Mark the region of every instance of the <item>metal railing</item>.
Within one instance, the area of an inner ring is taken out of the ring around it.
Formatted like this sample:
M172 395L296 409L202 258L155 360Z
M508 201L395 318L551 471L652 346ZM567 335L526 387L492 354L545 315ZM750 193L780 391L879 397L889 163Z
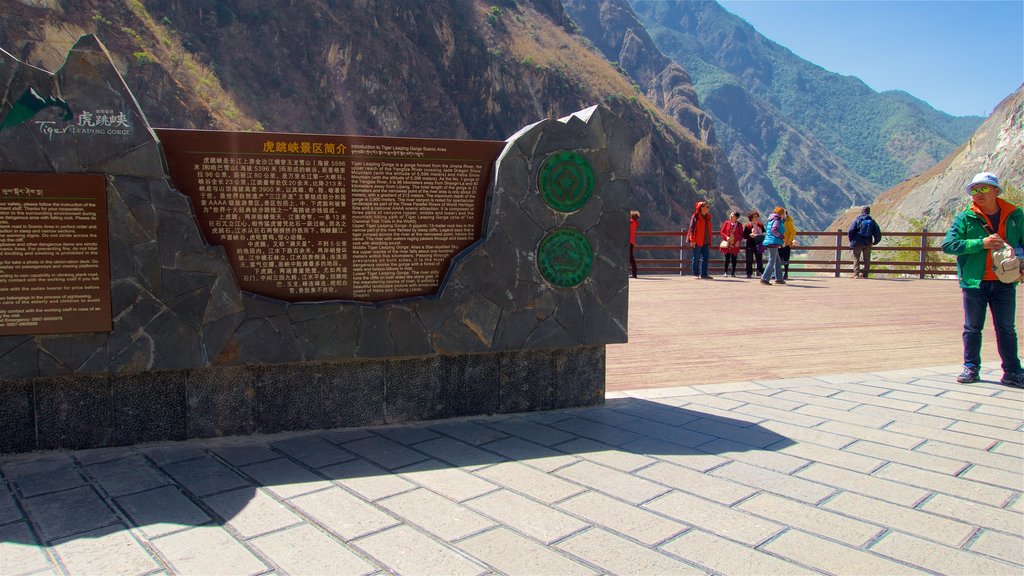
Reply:
M872 248L871 274L914 276L921 278L956 275L956 262L950 258L940 258L941 250L938 239L945 237L943 232L884 232L882 242ZM792 249L791 270L803 273L830 273L836 277L853 273L852 249L848 246L847 231L841 229L834 231L797 231L797 243ZM691 275L692 247L686 240L686 231L637 231L637 244L634 249L639 273ZM718 248L719 236L714 234L708 273L724 273L724 256ZM737 272L745 270L746 242L740 250ZM666 252L678 258L640 258L641 254L650 252L659 255ZM642 244L644 238L668 239L665 244ZM806 245L800 242L800 237L816 238L815 243ZM828 252L832 258L813 258L817 253ZM888 254L901 259L888 259ZM834 242L824 241L834 237Z

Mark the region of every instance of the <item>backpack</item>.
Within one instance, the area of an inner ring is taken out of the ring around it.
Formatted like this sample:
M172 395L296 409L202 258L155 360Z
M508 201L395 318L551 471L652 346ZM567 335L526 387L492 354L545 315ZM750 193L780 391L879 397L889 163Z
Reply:
M872 243L874 234L873 220L869 218L863 218L858 227L858 234L862 240L870 244Z
M1011 245L1005 243L1003 248L991 251L992 256L993 270L998 279L1004 283L1014 283L1020 279L1022 270L1022 262Z

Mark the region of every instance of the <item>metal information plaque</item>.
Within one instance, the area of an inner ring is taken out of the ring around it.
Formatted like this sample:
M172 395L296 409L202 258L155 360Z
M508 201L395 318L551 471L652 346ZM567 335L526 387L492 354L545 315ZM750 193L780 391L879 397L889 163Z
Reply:
M163 147L174 187L191 197L199 224L209 243L224 246L242 290L288 301L354 300L371 302L436 293L453 257L481 237L484 203L493 165L506 143L499 141L480 141L155 129Z
M112 331L105 176L96 174L68 174L0 173L0 335L53 334Z

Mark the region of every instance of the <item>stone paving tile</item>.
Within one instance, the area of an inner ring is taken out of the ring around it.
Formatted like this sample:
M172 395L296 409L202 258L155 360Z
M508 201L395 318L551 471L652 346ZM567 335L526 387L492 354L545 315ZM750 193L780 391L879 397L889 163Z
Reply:
M412 450L398 443L379 436L370 436L343 444L344 448L353 452L365 459L391 470L404 467L417 462L428 459L425 455L417 451Z
M68 454L81 466L90 466L96 464L139 455L135 447L127 446L125 447L112 447L78 450Z
M440 435L426 426L418 424L402 425L382 427L375 430L376 433L386 438L404 445L411 445L438 438Z
M979 465L975 465L959 476L963 478L1008 488L1018 491L1024 491L1024 476L1019 473L1011 472Z
M969 550L1019 565L1024 566L1024 538L1018 535L1004 534L983 529L972 541L969 546Z
M780 421L766 421L759 425L763 428L776 433L792 441L805 442L836 449L841 449L856 441L856 438L825 431L817 427L811 428Z
M640 576L656 574L670 575L689 575L704 574L704 571L661 553L598 528L594 528L573 536L557 544L556 547L605 570L609 573L624 576L631 575Z
M219 492L250 485L249 482L212 457L205 455L201 458L161 465L164 471L175 479L175 481L193 493L198 498Z
M953 390L944 392L941 397L995 406L999 406L1010 409L1020 408L1020 398L1008 398L997 396L998 390L985 390L971 387L964 390Z
M253 464L239 468L241 472L249 476L268 490L284 499L332 487L332 483L284 457L279 459Z
M280 458L281 454L269 448L269 446L260 444L252 445L211 445L209 449L225 461L234 466L238 467L274 459Z
M848 411L858 406L859 403L836 399L830 396L821 396L810 391L802 390L785 390L773 396L777 398L797 402L802 405L807 404L811 404L839 410Z
M596 492L587 492L571 498L557 505L561 509L573 514L590 522L627 536L651 547L682 532L687 526L649 511Z
M837 394L832 398L854 402L862 404L870 404L876 406L880 406L910 412L915 412L925 406L926 403L903 400L891 397L887 394L880 396L866 395L855 392L844 391Z
M457 547L507 575L556 574L563 576L580 576L597 575L597 571L569 557L517 534L506 528L499 528L462 540Z
M431 429L444 435L452 437L472 445L478 445L483 444L506 437L507 435L488 426L472 421L460 420L451 422L437 422L430 425Z
M620 428L582 418L574 418L551 424L556 428L586 438L617 446L639 439L642 435Z
M342 576L364 576L378 571L377 566L358 555L346 546L313 527L309 525L301 525L290 529L269 534L250 540L249 544L263 554L286 573L293 575Z
M638 475L642 477L675 489L685 491L697 496L727 505L731 505L755 494L758 490L735 482L692 470L669 463L660 463L640 471ZM644 502L650 498L643 498L633 503ZM668 489L662 488L660 493L664 493Z
M696 402L687 404L680 410L692 411L692 413L699 416L698 420L702 420L715 421L743 428L752 426L762 422L764 418L757 416L753 416L732 411L736 407L743 404L732 401L728 401L738 405L727 409L714 406L710 399L706 399ZM702 402L707 402L707 404L702 404Z
M931 428L944 429L956 421L953 419L927 414L923 412L919 412L911 413L877 406L867 405L862 405L852 410L853 413L879 418L891 422L903 422Z
M890 418L879 417L861 413L855 409L851 411L846 411L815 405L805 405L796 410L797 413L819 417L825 419L847 423L870 428L880 429L890 422Z
M745 402L734 400L718 395L712 395L704 394L702 395L685 398L686 402L692 405L686 407L686 412L691 412L699 417L705 417L705 411L707 407L718 409L717 414L726 415L730 411L745 404Z
M681 465L696 470L704 472L722 465L730 461L729 459L684 447L652 438L646 438L620 447L634 454L647 456Z
M917 510L902 507L875 499L850 493L841 493L823 504L820 507L882 526L889 527L926 538L953 547L960 547L975 530L970 524L944 518Z
M38 459L21 459L4 463L0 467L9 484L13 486L25 499L42 494L67 490L85 485L86 481L74 467L69 455L48 455Z
M665 493L670 489L639 477L590 462L582 461L559 470L554 474L565 479L634 504L638 504ZM701 475L685 468L674 466L676 468L688 474ZM654 466L673 466L663 462ZM651 478L641 472L643 478Z
M491 451L480 449L470 444L448 437L440 437L417 444L415 449L432 457L450 464L472 470L479 467L505 461L508 459Z
M793 476L780 473L739 462L732 462L709 472L711 475L749 486L761 489L811 504L816 504L835 493L836 489L828 486Z
M935 456L929 454L912 451L904 450L868 441L859 441L843 450L852 454L858 454L892 462L900 463L915 467L955 476L969 466L968 462Z
M291 500L292 504L323 527L347 541L399 524L398 520L339 488L335 488L297 497Z
M743 444L757 448L765 448L785 439L784 437L759 427L742 427L716 420L702 419L682 425L686 428L714 436L718 438Z
M244 488L204 498L203 502L219 516L244 539L251 538L297 524L303 521L298 515L260 489L255 490Z
M991 449L992 452L1012 457L1018 459L1024 459L1024 445L1002 441Z
M576 462L578 458L572 455L568 455L561 451L516 437L508 437L482 446L503 456L508 460L514 460L546 472L550 472Z
M501 432L544 446L551 446L571 440L576 437L567 432L519 418L514 418L493 423L489 425Z
M180 532L149 541L151 545L168 561L175 574L203 576L214 574L221 576L249 576L264 573L268 569L265 564L221 527L203 526Z
M35 537L27 524L23 522L19 522L5 526L0 526L0 574L9 575L17 575L33 573L48 569L52 566L42 548L37 545Z
M735 382L731 383L711 384L693 386L695 389L707 394L719 394L727 392L741 391L760 390L767 388L767 386L754 382Z
M911 449L924 443L929 436L915 436L896 432L889 429L893 424L889 424L885 429L870 428L842 422L828 421L820 425L816 429L847 436L850 440L866 440L903 449Z
M495 522L465 507L426 489L421 488L378 501L379 505L389 510L397 516L446 541L454 541L496 526Z
M320 472L331 480L368 500L373 501L414 489L416 485L369 462L359 459L324 468Z
M1008 575L1019 576L1022 568L996 560L992 560L971 552L962 551L953 547L944 546L916 537L898 532L891 532L871 547L872 551L912 565L921 567L942 574L957 574L972 575L976 574L995 575Z
M778 397L774 390L761 390L756 392L733 392L722 394L721 397L746 404L753 404L768 408L772 408L778 411L789 412L804 404L803 402L793 401Z
M876 470L875 475L867 475L824 464L816 463L797 472L795 476L826 485L877 498L899 505L912 508L929 495L929 491L897 482L878 478Z
M624 422L631 420L637 416L611 409L610 403L606 402L605 408L590 409L573 413L578 417L612 426L616 426ZM631 400L627 402L636 403L640 401Z
M700 447L703 451L730 459L737 460L783 473L789 474L807 465L809 461L805 459L781 453L771 450L757 450L745 445L723 439L719 439L705 444Z
M113 574L144 574L162 568L123 525L114 525L54 543L53 550L68 573L73 576L78 575L87 576Z
M777 453L790 455L810 461L828 464L864 473L870 473L885 464L884 460L863 455L851 454L849 450L838 450L807 443L797 443L778 448ZM854 448L858 444L851 444L850 449Z
M890 431L926 438L931 442L942 442L982 450L986 450L996 444L997 440L990 438L947 430L936 430L905 423L895 422L885 428Z
M861 550L845 546L795 530L789 530L760 547L760 549L826 573L838 574L855 573L859 574L912 575L927 574L927 572L898 563Z
M1020 418L1020 409L1008 408L986 405L983 404L978 406L974 413L981 414L988 414L1005 418Z
M874 477L887 479L908 486L913 486L943 493L965 499L998 507L1002 507L1016 494L1012 491L963 478L893 463L874 473Z
M957 400L957 399L923 395L909 392L896 391L887 395L888 398L920 403L925 405L944 406L950 408L968 411L972 410L978 403L974 401Z
M128 458L100 463L84 468L85 473L93 479L108 496L115 497L145 491L170 484L170 479L153 469L147 460L138 455Z
M1003 440L1009 442L1020 443L1024 442L1024 431L1018 430L1007 430L999 427L989 426L963 421L957 421L947 429L951 431L981 436L986 438Z
M673 426L677 426L699 418L699 416L690 412L651 403L638 403L634 402L627 405L610 405L611 409L622 414ZM621 420L613 425L621 426L629 420Z
M517 462L500 463L480 470L475 473L486 479L546 503L553 503L585 491L583 487L549 475Z
M680 492L673 492L645 504L644 508L658 512L685 523L702 528L708 531L752 546L756 546L784 529L783 525L740 511L706 501L700 498Z
M189 527L210 522L209 516L183 495L178 486L167 486L114 499L131 521L135 523L143 534L149 538L153 538ZM251 493L253 488L245 489Z
M473 576L489 572L486 567L406 526L401 526L357 540L354 544L385 565L395 573L410 576L432 576L442 574L448 576Z
M772 494L759 494L739 504L735 508L766 518L855 547L865 546L884 531L881 527Z
M167 465L185 461L208 457L202 445L191 443L168 443L140 448L139 452L149 458L160 467Z
M436 461L428 460L397 471L403 478L433 491L452 500L459 502L485 494L499 489L498 486L459 468L454 468Z
M749 404L736 408L734 412L745 414L775 421L785 421L793 425L809 428L824 422L821 418L793 413L780 410L755 404ZM763 430L767 430L771 431L771 429L765 426L766 422L762 422L759 427Z
M704 567L717 574L756 574L762 576L787 576L801 574L817 574L817 572L802 567L798 565L723 538L697 530L691 530L659 548L663 550Z
M499 522L503 525L542 542L548 544L566 537L587 527L588 525L560 511L506 490L502 490L465 502L464 505Z
M20 510L16 505L14 497L6 483L0 481L0 525L6 524L22 518L23 516Z
M1020 418L1007 417L984 413L979 411L966 411L950 409L945 407L937 406L929 406L922 410L922 413L939 416L1007 429L1012 430L1018 429L1024 421Z
M625 472L633 472L657 462L656 459L623 450L585 438L581 438L556 446L558 450L586 460Z
M340 445L357 440L375 436L369 429L364 428L345 428L341 429L322 431L316 435L336 445Z
M286 454L290 457L312 468L316 469L341 462L351 460L355 457L350 453L339 448L334 444L315 436L302 436L273 443L271 446L275 449Z
M623 444L622 446L628 446L638 442L642 442L649 438L656 438L660 441L669 442L692 448L716 439L715 436L671 425L644 419L636 419L619 425L642 436L635 441ZM687 424L699 419L686 421Z
M107 505L90 486L83 487L22 499L21 503L27 516L32 520L39 532L40 537L45 541L51 541L116 523L118 519Z
M924 502L918 509L972 524L979 527L992 529L1012 534L1021 534L1024 529L1024 517L1018 513L999 508L968 502L942 494L938 494Z

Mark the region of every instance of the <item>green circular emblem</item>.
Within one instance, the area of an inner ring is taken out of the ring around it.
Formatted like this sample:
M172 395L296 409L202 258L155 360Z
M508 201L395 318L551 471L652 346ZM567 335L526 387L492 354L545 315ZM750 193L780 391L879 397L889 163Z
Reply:
M590 198L594 192L595 180L593 170L585 157L575 151L560 151L549 156L544 162L539 172L538 185L541 196L552 209L562 212L573 212L580 209Z
M543 277L550 283L559 287L574 287L583 282L590 274L593 264L593 251L590 243L582 232L575 228L563 227L550 231L539 243L537 259L539 269Z

